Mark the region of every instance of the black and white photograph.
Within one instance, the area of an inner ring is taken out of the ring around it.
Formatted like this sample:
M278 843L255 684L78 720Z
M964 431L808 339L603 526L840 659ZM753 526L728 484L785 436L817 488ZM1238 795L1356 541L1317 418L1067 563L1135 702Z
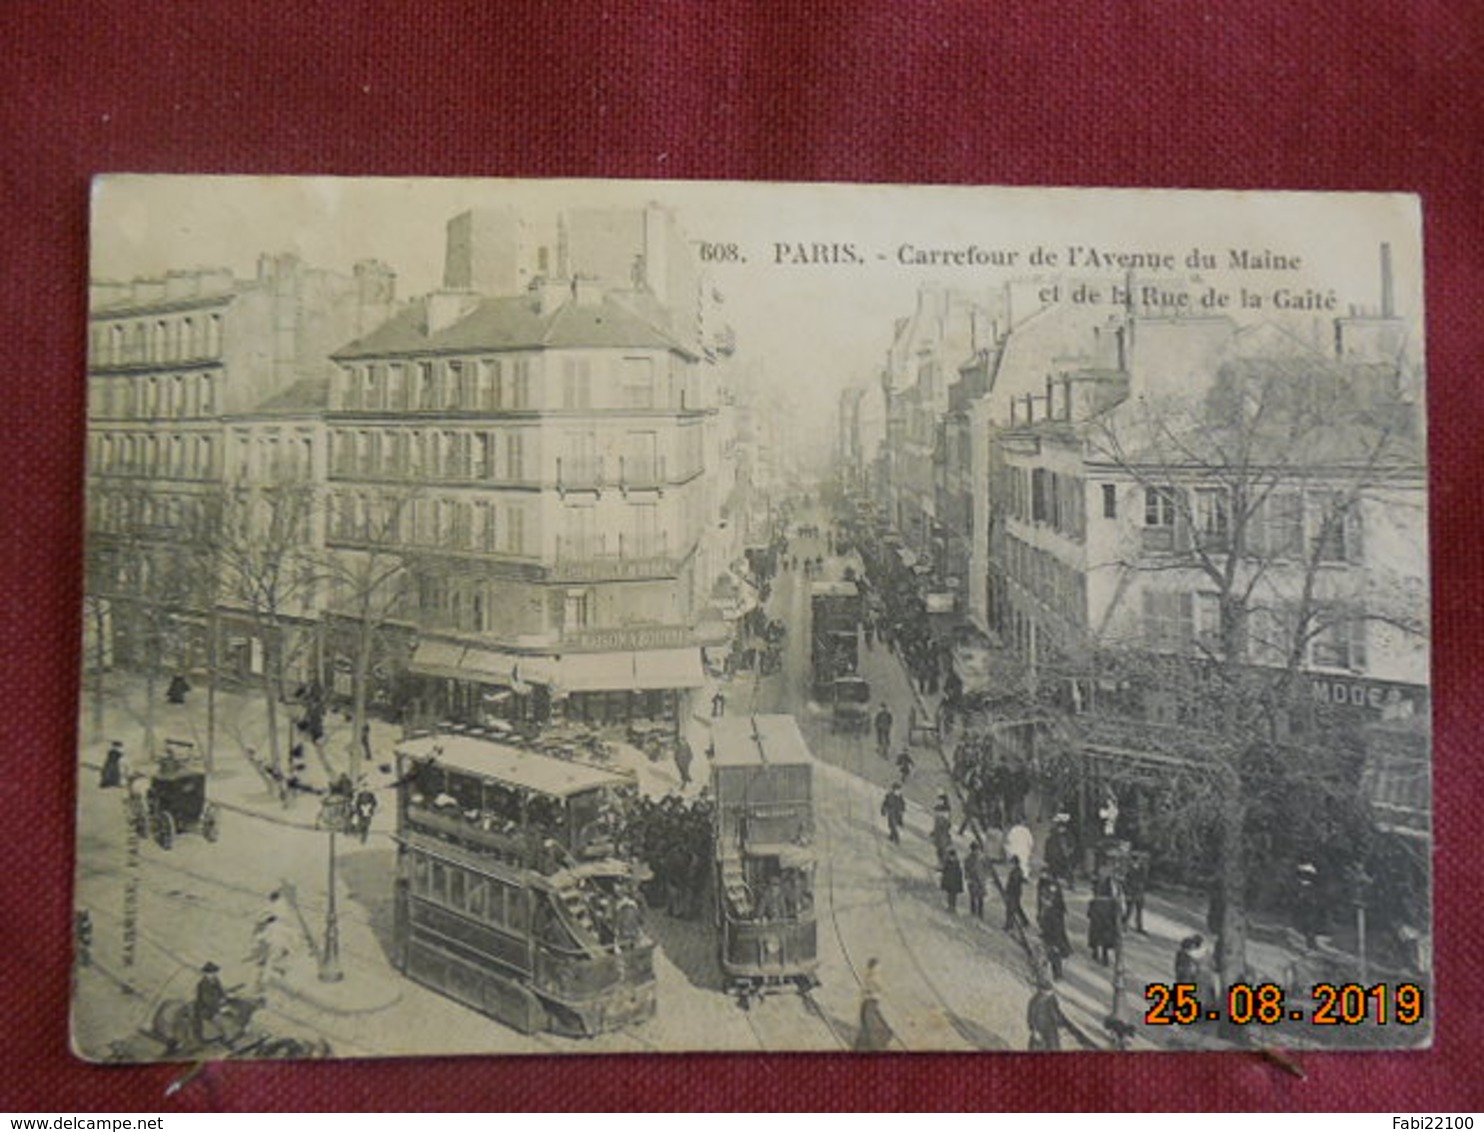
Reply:
M1369 1050L1429 1047L1433 1034L1430 618L1421 203L1409 195L704 182L447 180L109 175L94 181L88 314L86 548L82 602L72 1048L89 1062L724 1051Z

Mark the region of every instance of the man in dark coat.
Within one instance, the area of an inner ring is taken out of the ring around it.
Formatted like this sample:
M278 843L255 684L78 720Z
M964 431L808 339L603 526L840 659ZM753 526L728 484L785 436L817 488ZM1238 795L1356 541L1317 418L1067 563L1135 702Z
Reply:
M894 783L884 798L881 807L881 812L887 822L889 839L894 843L900 844L900 831L904 822L905 808L905 800L900 783Z
M1121 915L1115 883L1111 877L1104 876L1095 883L1094 894L1088 908L1088 945L1099 964L1106 965L1110 957L1119 944L1121 932Z
M1053 979L1059 979L1062 974L1062 961L1073 952L1066 931L1066 906L1060 885L1054 877L1043 876L1039 885L1037 897L1039 933L1051 965Z
M220 1037L220 1029L216 1020L227 999L227 994L218 976L220 968L213 962L208 962L201 969L201 976L197 984L193 1006L193 1019L197 1040L203 1042Z
M983 850L982 843L976 839L971 844L969 852L963 863L964 880L968 891L971 914L982 920L984 913L984 901L988 871L988 862Z
M884 758L888 757L894 720L891 711L884 702L874 717L874 724L879 755Z
M123 771L124 753L121 743L115 740L111 743L105 758L105 762L101 770L99 784L100 788L115 788L123 785Z
M1135 852L1130 855L1129 867L1126 872L1124 882L1125 907L1123 919L1125 929L1132 924L1134 930L1141 934L1146 934L1143 917L1148 880L1149 857L1147 853Z
M1004 930L1009 931L1017 925L1023 927L1028 926L1028 920L1022 908L1021 903L1026 878L1019 857L1012 857L1009 871L1004 888L1005 912Z
M1069 827L1070 817L1064 813L1059 813L1055 817L1044 848L1044 856L1046 867L1050 875L1069 890L1073 888L1074 854L1071 843Z
M957 901L964 888L964 875L962 866L955 849L950 846L945 851L941 868L941 886L946 895L948 910L952 913L956 913Z
M1038 976L1037 988L1027 1004L1027 1023L1030 1034L1028 1049L1032 1051L1060 1050L1059 1032L1064 1020L1057 997L1048 978L1043 974Z

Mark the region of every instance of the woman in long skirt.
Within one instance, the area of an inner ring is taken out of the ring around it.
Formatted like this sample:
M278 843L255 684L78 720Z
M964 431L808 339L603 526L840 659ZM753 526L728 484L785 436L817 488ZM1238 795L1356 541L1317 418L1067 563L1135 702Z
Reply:
M859 1027L854 1046L855 1051L878 1051L887 1049L894 1039L894 1032L882 1014L879 1003L880 988L877 959L873 957L868 960L861 987L862 995Z

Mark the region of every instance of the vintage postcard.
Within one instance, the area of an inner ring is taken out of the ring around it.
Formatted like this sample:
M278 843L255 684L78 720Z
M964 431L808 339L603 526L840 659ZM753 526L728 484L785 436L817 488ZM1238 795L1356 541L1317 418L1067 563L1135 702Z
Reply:
M82 637L73 1047L93 1061L523 1053L1424 1047L1432 1035L1431 789L1425 372L1419 201L1409 196L701 183L105 176L94 185L88 365L87 552Z

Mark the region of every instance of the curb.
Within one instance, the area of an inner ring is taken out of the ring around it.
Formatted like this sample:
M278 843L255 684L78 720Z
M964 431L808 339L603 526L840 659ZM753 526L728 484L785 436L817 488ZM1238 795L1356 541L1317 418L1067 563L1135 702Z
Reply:
M326 988L326 994L319 994L295 981L271 980L268 984L268 989L277 990L289 997L304 1003L322 1012L344 1017L362 1016L380 1012L389 1008L401 1000L403 994L399 988L384 986L382 997L364 1004L346 1005L333 1002L334 992L332 988L346 985L342 983L321 984Z

